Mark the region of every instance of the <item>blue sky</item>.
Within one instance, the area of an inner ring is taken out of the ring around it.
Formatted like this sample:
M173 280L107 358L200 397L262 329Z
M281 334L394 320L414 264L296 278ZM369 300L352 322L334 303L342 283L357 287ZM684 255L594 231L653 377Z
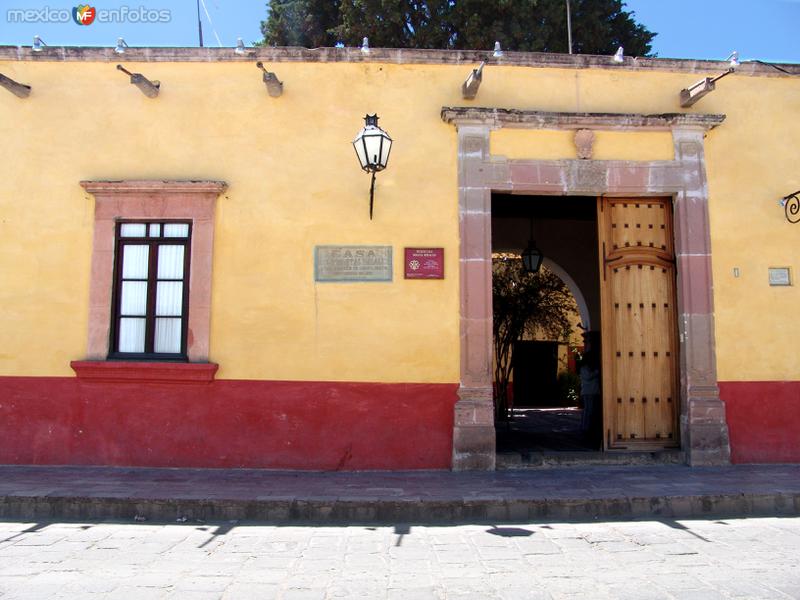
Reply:
M637 20L659 34L654 40L654 50L660 57L679 58L725 59L732 50L738 50L742 60L755 59L768 61L800 63L800 0L626 0L626 9L635 12ZM64 23L10 23L8 17L8 9L61 9L70 11L78 3L73 0L3 0L0 4L0 45L30 45L35 34L51 45L113 46L117 37L123 37L132 46L198 46L196 0L181 0L81 1L99 9L140 8L169 11L169 23L94 23L88 26L80 26L71 21ZM237 36L250 43L261 38L259 25L266 15L266 0L203 0L209 15L201 8L205 46L218 46L217 36L223 46L235 46Z
M626 0L626 10L633 11L638 21L657 33L653 46L659 57L676 58L725 59L733 49L739 51L741 60L756 59L771 62L785 62L800 63L800 0Z

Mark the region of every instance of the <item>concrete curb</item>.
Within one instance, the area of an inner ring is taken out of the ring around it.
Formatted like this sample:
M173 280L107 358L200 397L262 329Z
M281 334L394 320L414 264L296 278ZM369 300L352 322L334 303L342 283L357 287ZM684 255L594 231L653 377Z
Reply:
M653 518L691 518L800 515L800 493L682 495L653 497L583 498L489 499L417 500L311 498L273 498L265 500L192 499L40 496L7 496L0 498L0 520L133 520L138 516L150 521L167 522L179 519L210 521L231 520L264 521L278 523L302 522L321 523L409 522L434 523L524 522L546 520L581 521Z
M635 466L601 466L485 472L414 471L400 472L308 472L237 469L226 470L123 467L57 466L0 466L0 520L108 520L131 521L138 517L155 522L240 520L279 523L479 523L612 520L654 518L696 518L800 515L800 465L743 465L720 467L688 467L684 465Z

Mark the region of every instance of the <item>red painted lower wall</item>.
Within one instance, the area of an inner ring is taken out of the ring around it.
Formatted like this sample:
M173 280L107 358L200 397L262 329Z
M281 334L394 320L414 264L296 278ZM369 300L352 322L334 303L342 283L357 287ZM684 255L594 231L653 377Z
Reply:
M82 381L77 378L0 377L0 463L232 468L236 467L309 470L448 469L451 464L453 421L457 384L396 384L219 380L208 383L162 383Z
M218 380L207 383L189 383L81 381L77 378L0 377L0 464L73 464L180 467L303 469L309 470L448 469L451 463L453 420L457 384L402 384ZM779 462L800 462L800 381L794 382L720 382L721 397L725 401L733 463Z
M755 463L800 462L800 381L787 381L785 382L720 382L720 395L726 406L726 413L729 429L732 461L736 463Z

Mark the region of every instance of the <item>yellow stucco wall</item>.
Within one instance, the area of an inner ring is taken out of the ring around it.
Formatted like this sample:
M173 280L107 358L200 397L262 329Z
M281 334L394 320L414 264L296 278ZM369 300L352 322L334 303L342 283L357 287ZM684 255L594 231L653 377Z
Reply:
M577 155L574 140L575 131L566 130L529 130L504 128L491 132L490 137L491 154L503 156L509 159L519 159L534 158L542 160L576 159ZM592 158L598 160L671 160L674 155L672 136L669 132L651 131L637 133L631 132L597 131L594 138Z
M800 224L790 224L778 204L779 198L800 189L800 153L797 142L800 138L800 83L797 77L751 81L747 86L730 76L718 84L717 91L707 97L709 110L724 111L728 116L725 123L710 135L705 148L711 198L710 205L719 378L726 380L800 380L800 354L797 349L800 336L800 320L796 317L800 304L800 282L795 279L791 287L770 287L768 281L768 267L790 266L796 276L800 267ZM722 86L729 79L734 79L724 95ZM733 267L739 268L740 277L734 277Z
M31 97L22 101L4 92L0 99L0 125L6 156L0 171L4 183L0 211L3 274L0 373L10 375L71 375L69 361L85 357L94 199L77 185L83 179L220 179L231 186L218 203L213 267L210 359L220 364L219 378L448 382L458 380L458 249L455 132L437 116L441 103L423 111L428 96L442 94L434 71L419 76L412 66L283 64L275 68L286 87L282 98L269 98L253 64L126 64L127 68L163 82L159 99L147 99L110 63L0 64L0 72L34 86ZM394 246L394 283L314 283L312 250L316 244L390 244ZM377 177L375 219L368 219L369 177L360 170L350 142L362 125L365 112L378 112L383 127L396 139L389 169ZM402 272L403 246L444 246L446 279L439 281L405 281Z
M218 203L214 255L210 359L220 364L219 378L456 382L459 376L458 214L456 132L439 118L440 107L468 105L459 95L466 65L283 62L269 65L286 84L282 98L269 98L253 63L124 63L127 68L163 82L159 99L146 99L111 62L20 62L0 62L1 73L34 87L30 98L21 100L0 89L0 182L0 375L72 375L68 361L85 357L94 200L77 185L85 179L220 179L231 186ZM706 138L711 206L719 377L724 380L800 379L796 347L800 320L791 317L800 302L799 288L769 288L767 266L799 267L797 245L800 227L787 224L775 200L800 186L796 147L800 136L800 86L795 79L730 76L689 112L723 112L729 119ZM555 111L660 113L679 111L676 94L700 75L674 72L487 67L475 105ZM394 246L393 283L314 284L313 247L318 244L370 244ZM395 141L389 168L377 177L375 220L368 221L369 177L360 171L350 143L367 112L376 112ZM492 151L512 157L555 158L572 149L569 133L505 130L492 135ZM665 134L600 133L596 158L665 158ZM402 276L403 246L444 246L446 278L442 281L405 281ZM741 268L741 278L732 278L733 266Z

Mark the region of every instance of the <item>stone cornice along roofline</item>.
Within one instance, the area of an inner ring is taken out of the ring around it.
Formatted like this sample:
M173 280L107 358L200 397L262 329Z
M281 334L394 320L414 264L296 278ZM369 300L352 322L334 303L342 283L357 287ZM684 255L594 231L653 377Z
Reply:
M718 74L728 69L728 61L625 57L624 63L615 63L611 56L522 52L505 51L502 57L494 58L491 51L465 50L397 49L371 48L367 55L358 48L326 48L308 49L297 47L280 47L248 48L244 55L236 54L232 48L156 47L132 48L127 48L123 59L128 63L143 62L285 62L423 64L442 65L465 64L475 65L484 60L488 66L511 66L536 68L601 69L635 71L665 71L708 74ZM38 52L32 51L30 46L0 46L0 61L61 62L119 62L122 57L110 47L69 47L49 46ZM736 71L736 75L781 77L800 74L800 64L777 64L790 73L783 73L767 64L750 61L742 63Z
M655 130L666 131L676 127L690 127L710 130L721 124L726 119L724 114L675 113L653 114L648 115L632 113L590 113L556 112L475 107L442 107L441 116L446 123L466 124L471 123L481 123L496 127L505 127L535 129L583 129L630 130Z

